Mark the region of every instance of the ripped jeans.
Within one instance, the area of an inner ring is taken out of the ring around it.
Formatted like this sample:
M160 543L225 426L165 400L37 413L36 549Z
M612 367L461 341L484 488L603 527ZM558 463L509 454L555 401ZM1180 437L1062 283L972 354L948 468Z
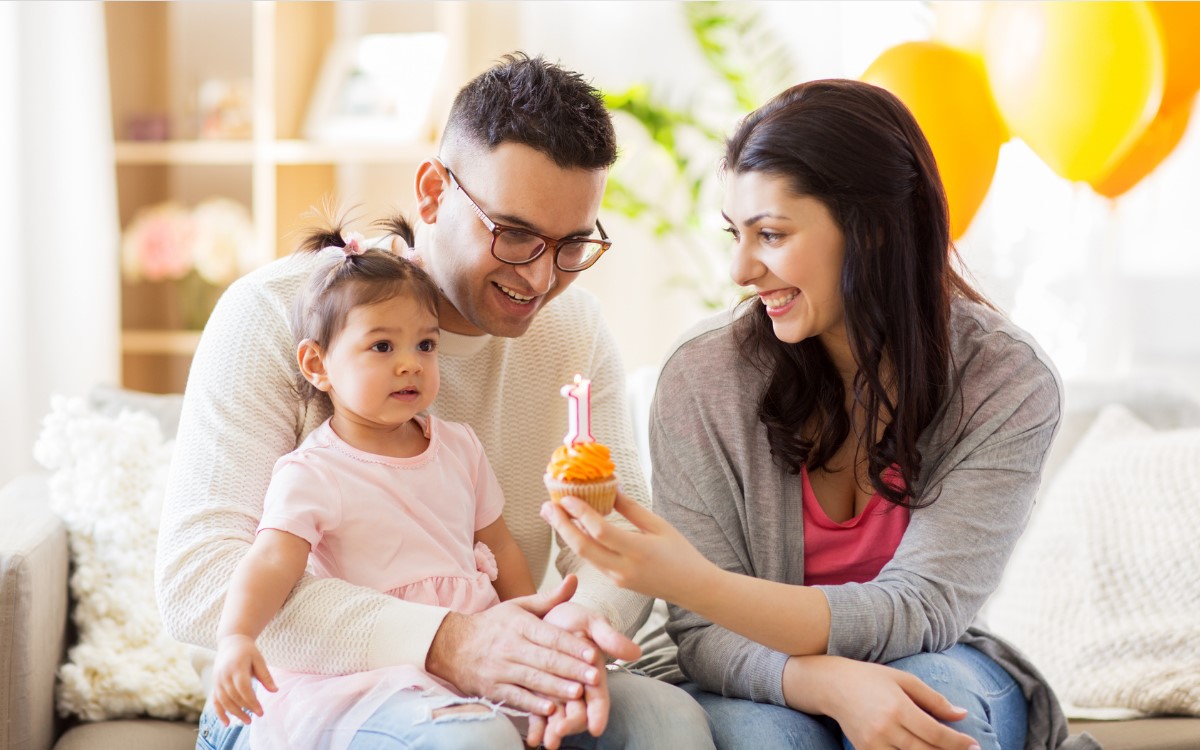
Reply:
M428 695L419 690L409 690L395 694L363 724L348 745L347 750L379 750L405 748L463 748L520 748L524 746L520 735L508 717L496 710L444 713L434 718L434 712L443 708L475 704L486 708L491 705L479 699L459 698L442 694ZM197 750L245 750L249 749L250 727L234 722L227 728L207 706L200 719ZM326 744L314 737L312 747L322 747Z
M608 726L602 737L595 738L585 732L564 739L561 746L565 750L634 750L668 748L711 750L714 746L704 712L692 697L676 686L622 669L609 670L608 679L611 702ZM444 706L475 702L479 700L438 696L426 697L419 691L405 691L394 696L371 716L351 741L348 750L416 750L420 748L459 749L524 748L521 734L506 714L493 711L443 715L431 720L433 711ZM201 717L197 750L249 750L249 728L237 723L225 728L207 706Z

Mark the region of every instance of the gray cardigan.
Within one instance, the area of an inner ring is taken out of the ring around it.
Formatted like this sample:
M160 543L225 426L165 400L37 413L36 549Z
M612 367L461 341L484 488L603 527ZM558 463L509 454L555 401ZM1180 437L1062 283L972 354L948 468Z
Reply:
M1067 733L1065 718L1043 678L1016 651L979 629L968 629L997 584L1031 510L1045 458L1062 416L1060 377L1032 338L996 311L961 299L952 306L952 383L955 391L918 442L923 461L914 496L938 499L929 507L913 511L905 535L893 558L871 582L818 587L828 599L831 618L828 654L884 664L919 652L938 652L962 641L982 649L1014 675L1030 700L1029 748L1059 747ZM732 323L748 306L707 321L688 335L664 364L652 409L650 430L654 509L682 531L699 550L724 570L795 585L804 583L801 481L774 462L757 407L766 377L740 353ZM758 644L673 605L666 630L678 645L678 664L684 675L706 691L783 706L782 673L788 655ZM1087 738L1075 738L1067 747L1093 747Z

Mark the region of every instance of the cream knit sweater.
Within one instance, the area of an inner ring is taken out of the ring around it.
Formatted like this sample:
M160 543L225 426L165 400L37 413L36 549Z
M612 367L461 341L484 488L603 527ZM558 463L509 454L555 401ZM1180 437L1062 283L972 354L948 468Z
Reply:
M294 350L288 322L292 301L320 256L308 255L283 258L237 281L222 297L203 334L190 371L162 519L156 565L156 590L165 626L175 639L213 649L226 584L253 538L274 462L293 449L329 415L324 407L301 408L291 392ZM441 418L470 424L482 442L506 496L505 520L526 557L535 581L541 581L549 562L553 534L537 513L546 495L541 479L547 459L566 433L566 401L558 392L577 372L593 379L593 434L611 447L624 492L648 506L648 492L637 458L620 357L592 296L574 287L549 303L523 337L514 339L441 333L441 390L431 411ZM338 580L305 576L258 641L268 661L283 668L320 673L343 673L402 663L424 666L428 648L447 610L402 601ZM651 600L618 588L567 550L556 560L560 573L578 572L581 586L574 600L605 614L618 629L631 634L645 619Z

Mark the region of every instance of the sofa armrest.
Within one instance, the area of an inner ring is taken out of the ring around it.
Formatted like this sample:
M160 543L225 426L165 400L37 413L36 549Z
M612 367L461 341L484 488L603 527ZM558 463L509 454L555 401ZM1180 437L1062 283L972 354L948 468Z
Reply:
M0 489L0 748L11 750L50 750L55 738L54 690L57 670L63 656L68 600L68 546L65 525L49 508L49 490L46 477L30 475L17 478Z

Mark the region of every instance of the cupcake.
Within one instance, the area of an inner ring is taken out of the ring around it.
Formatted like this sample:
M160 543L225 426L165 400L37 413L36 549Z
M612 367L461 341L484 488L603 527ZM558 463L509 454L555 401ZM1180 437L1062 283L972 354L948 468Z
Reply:
M602 515L608 514L613 508L617 483L614 473L615 467L608 447L596 441L591 433L590 414L590 381L576 374L573 383L563 387L561 393L568 398L569 429L562 445L555 450L546 469L544 480L552 501L559 502L563 496L575 496L586 502Z
M544 480L552 501L557 502L564 496L575 496L586 502L603 516L613 509L617 484L609 448L599 442L581 442L570 445L559 446L554 452L547 467Z

